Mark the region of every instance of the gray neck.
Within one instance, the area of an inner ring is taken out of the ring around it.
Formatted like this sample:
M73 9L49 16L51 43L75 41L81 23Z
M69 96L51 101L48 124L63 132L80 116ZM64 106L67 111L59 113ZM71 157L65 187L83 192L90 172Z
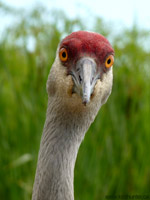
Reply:
M81 143L84 137L86 131L91 123L90 121L86 123L84 121L85 114L79 113L74 113L68 112L65 106L59 107L60 104L55 99L51 98L49 101L46 120L42 137L39 154L38 163L35 180L33 192L32 200L74 200L74 191L73 186L74 172L74 168L78 150Z

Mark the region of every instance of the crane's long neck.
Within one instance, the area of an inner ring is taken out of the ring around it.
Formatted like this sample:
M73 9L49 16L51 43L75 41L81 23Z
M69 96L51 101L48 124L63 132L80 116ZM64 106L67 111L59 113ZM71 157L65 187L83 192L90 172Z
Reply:
M74 180L74 169L77 153L80 145L84 137L86 131L91 123L92 119L85 120L85 113L75 113L73 110L72 112L64 106L59 107L60 103L55 99L51 98L48 104L47 116L42 137L39 154L38 163L35 180L32 199L35 200L74 200L73 178Z

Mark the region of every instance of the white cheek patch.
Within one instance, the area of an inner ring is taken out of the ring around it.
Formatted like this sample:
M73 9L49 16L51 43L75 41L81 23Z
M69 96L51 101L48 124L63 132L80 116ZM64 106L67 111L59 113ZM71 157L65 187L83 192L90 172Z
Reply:
M100 100L98 101L101 101L101 104L104 104L107 100L110 95L112 89L113 79L112 69L109 70L109 71L103 74L103 79L101 80L97 80L97 82L94 89L93 94L93 101L95 98Z

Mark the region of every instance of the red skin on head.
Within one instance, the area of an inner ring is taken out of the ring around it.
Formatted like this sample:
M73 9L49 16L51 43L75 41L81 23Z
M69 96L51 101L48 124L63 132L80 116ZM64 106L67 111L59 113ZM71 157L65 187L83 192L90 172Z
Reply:
M65 38L63 39L60 45L60 49L64 47L65 48L67 49L68 55L68 59L66 63L63 64L67 66L68 66L71 64L75 64L76 62L76 61L85 56L93 58L97 64L99 66L103 64L108 55L114 55L114 51L107 39L103 36L97 33L84 31L77 31L79 32L74 32L69 35Z

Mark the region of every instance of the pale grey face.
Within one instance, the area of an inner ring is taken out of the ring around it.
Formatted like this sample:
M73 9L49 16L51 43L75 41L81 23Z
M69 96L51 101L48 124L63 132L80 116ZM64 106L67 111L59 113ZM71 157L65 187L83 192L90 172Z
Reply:
M86 105L90 100L94 92L95 86L98 80L99 80L102 82L104 79L105 81L107 80L102 77L107 77L107 76L109 73L109 71L112 71L111 68L114 60L113 55L110 55L106 57L105 63L100 63L96 62L96 58L95 60L91 55L91 57L86 55L82 56L78 59L75 60L75 62L67 62L68 56L67 50L63 47L62 50L60 47L59 54L60 63L66 70L68 75L71 75L73 82L72 93L76 93L80 96L81 96L83 104Z
M51 69L51 71L48 78L47 85L47 91L49 95L51 98L54 96L58 98L61 102L63 101L62 105L66 105L70 107L70 110L76 111L80 111L83 107L83 102L85 106L87 103L87 109L91 107L93 104L93 106L92 110L97 104L98 107L105 103L109 96L111 92L113 80L113 67L109 67L111 68L105 72L101 71L99 67L98 69L96 63L92 58L86 57L84 57L77 61L76 67L73 67L73 71L72 69L69 74L68 74L66 66L63 65L60 60L59 55L59 47L58 49L55 61Z

